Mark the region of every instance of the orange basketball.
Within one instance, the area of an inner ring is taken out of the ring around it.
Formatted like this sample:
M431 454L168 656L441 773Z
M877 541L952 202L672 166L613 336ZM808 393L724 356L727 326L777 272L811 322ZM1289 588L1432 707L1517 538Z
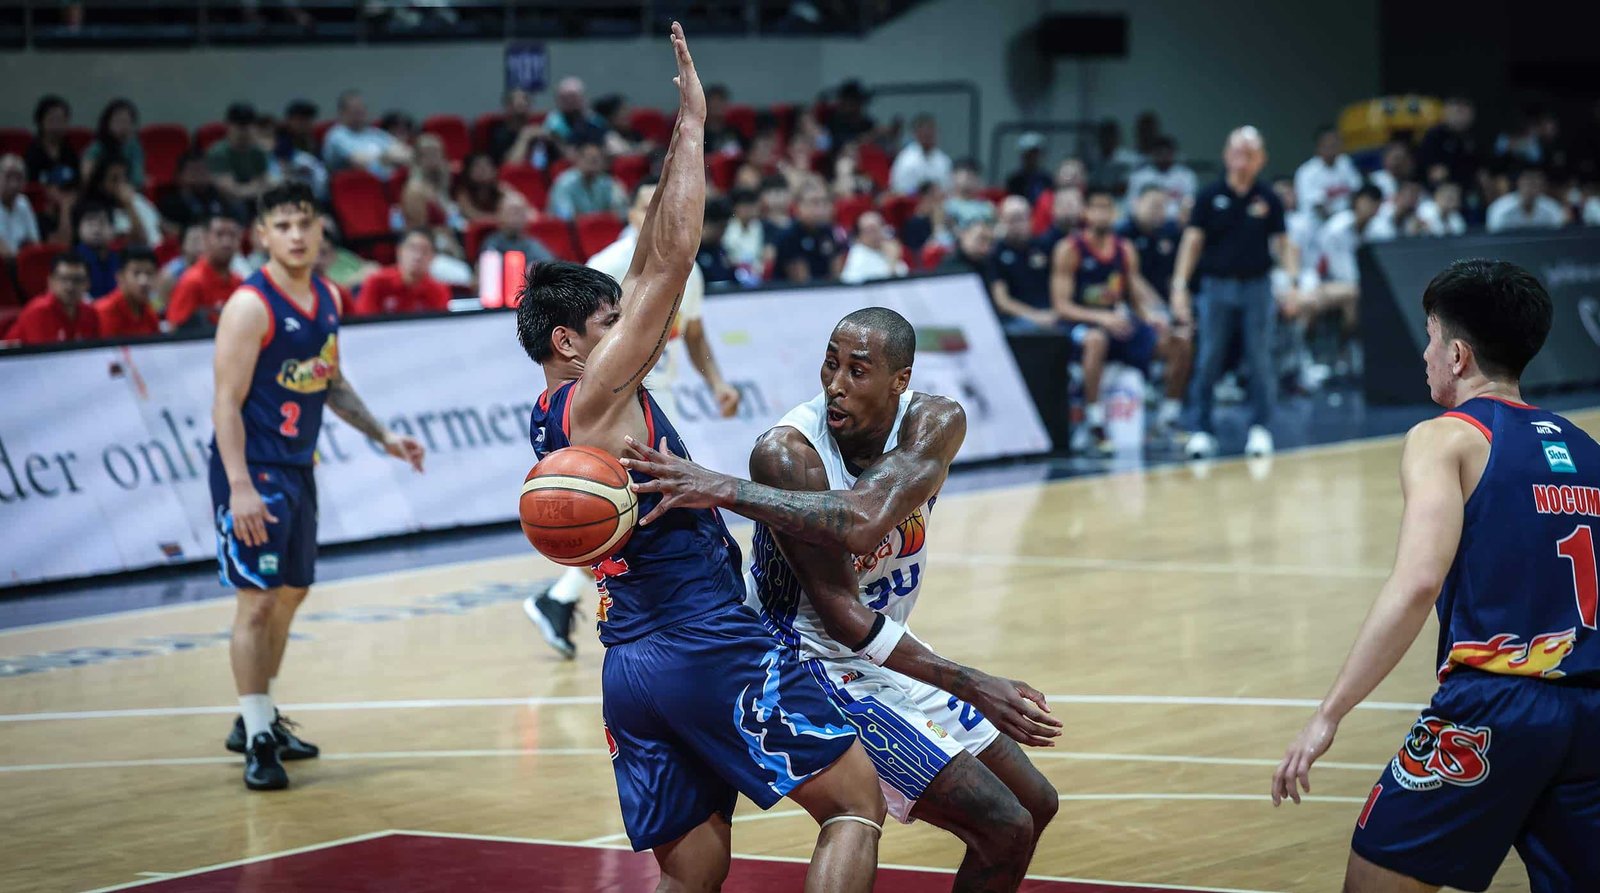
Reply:
M601 449L587 446L570 446L545 456L527 475L520 495L520 514L523 533L540 553L559 564L584 568L615 553L625 545L637 520L637 498L629 489L630 478L617 459Z

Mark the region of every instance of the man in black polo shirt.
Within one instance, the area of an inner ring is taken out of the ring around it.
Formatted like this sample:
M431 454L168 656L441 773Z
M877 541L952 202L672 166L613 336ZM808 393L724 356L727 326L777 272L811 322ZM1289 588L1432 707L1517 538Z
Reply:
M797 195L795 220L776 243L775 268L776 279L792 283L836 280L843 266L844 252L834 233L834 208L826 189L819 181L811 180L801 186Z
M1066 329L1059 316L1052 308L1050 289L1050 246L1043 244L1031 235L1031 209L1026 199L1019 196L1009 196L1003 201L1000 214L1001 238L989 260L987 279L992 299L1003 326L1008 333L1025 333Z
M1225 177L1200 191L1181 242L1169 291L1175 323L1188 324L1197 310L1198 359L1190 393L1197 424L1184 452L1191 458L1205 458L1217 452L1212 415L1213 393L1231 337L1239 332L1247 363L1252 420L1246 442L1247 455L1269 455L1274 447L1269 425L1275 399L1275 375L1272 360L1273 328L1278 311L1269 282L1273 252L1278 255L1291 282L1299 281L1299 259L1293 245L1285 237L1284 207L1272 190L1257 179L1267 159L1262 139L1255 127L1245 126L1230 133L1224 150ZM1197 301L1190 301L1189 282L1196 272L1200 277ZM1286 307L1296 306L1297 295L1286 295Z

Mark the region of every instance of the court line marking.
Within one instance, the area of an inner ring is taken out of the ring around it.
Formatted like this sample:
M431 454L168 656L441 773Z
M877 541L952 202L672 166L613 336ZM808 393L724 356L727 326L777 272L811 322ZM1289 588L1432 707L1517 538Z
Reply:
M609 755L607 748L517 748L355 752L324 754L319 759L326 761L403 760L495 758L530 756L588 756ZM1280 764L1278 759L1151 754L1060 751L1041 749L1029 753L1033 759L1263 767L1272 767ZM215 756L0 765L0 774L73 770L220 765L239 765L241 756ZM1317 768L1358 771L1380 771L1387 765L1326 761L1317 762Z
M1294 576L1333 577L1370 579L1384 579L1391 573L1388 569L1336 566L1220 563L1153 560L1149 561L1066 556L956 554L937 558L940 564L974 565L978 566L1013 565L1076 569L1161 573Z
M105 893L151 885L167 881L261 862L378 838L389 835L390 831L378 831L331 840L315 844L204 866L199 868L166 874L162 877L124 883L90 890L85 893Z
M566 841L537 838L522 838L505 836L411 830L392 830L392 834L403 836L434 837L482 841L534 844L538 845L612 850L632 852L631 846L622 844L594 843L587 841ZM1195 891L1202 893L1278 893L1265 890L1200 886L1194 885L1123 881L1029 874L1025 879L1054 882L1166 890ZM957 869L908 864L880 862L877 868L884 869L954 875ZM732 858L753 861L809 864L809 857L799 857L745 854L734 852ZM803 810L796 810L795 814L805 814ZM1357 798L1364 803L1366 798Z
M582 696L541 696L517 698L472 698L395 700L282 704L281 709L286 712L307 712L381 710L410 710L481 707L527 707L602 704L600 695ZM1317 708L1321 703L1320 699L1249 697L1138 695L1053 694L1046 696L1048 701L1063 704L1202 706ZM237 715L237 704L195 707L167 707L0 714L0 723L214 715ZM1427 706L1423 703L1368 701L1357 705L1355 709L1415 713Z

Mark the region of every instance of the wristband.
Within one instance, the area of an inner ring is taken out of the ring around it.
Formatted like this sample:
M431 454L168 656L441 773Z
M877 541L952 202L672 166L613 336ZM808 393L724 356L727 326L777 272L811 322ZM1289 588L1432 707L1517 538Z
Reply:
M865 644L856 651L858 655L876 665L883 666L907 631L903 625L879 613L879 621L875 621L873 633Z

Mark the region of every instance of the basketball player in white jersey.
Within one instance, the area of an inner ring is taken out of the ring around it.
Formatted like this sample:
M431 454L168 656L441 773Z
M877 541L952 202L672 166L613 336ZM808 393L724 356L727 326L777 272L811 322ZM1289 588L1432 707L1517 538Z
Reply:
M724 507L757 521L748 586L751 601L779 642L792 648L855 725L878 771L890 813L903 822L921 819L952 832L968 846L954 884L955 891L1013 891L1022 882L1039 835L1059 807L1056 791L1011 739L1033 746L1051 746L1061 723L1048 715L1044 697L1024 683L992 676L939 657L905 628L927 572L926 530L937 495L965 433L965 413L953 400L908 390L916 336L908 321L892 310L870 307L846 316L833 331L821 369L823 393L784 416L756 445L751 458L752 482L721 475L638 443L623 464L656 478L634 489L665 494L661 504L642 522L647 525L668 508Z
M681 338L690 360L713 394L721 417L733 417L740 405L740 393L722 377L703 325L705 281L699 267L694 266L686 283L676 322L669 334L669 342ZM571 568L546 592L524 600L524 611L537 626L546 642L566 659L575 657L575 645L570 636L578 600L595 592L593 572L582 568ZM617 240L588 259L586 265L607 274L621 283L625 279L637 245L638 234L659 181L647 178L635 188L628 216L629 223ZM664 350L656 367L645 377L644 386L659 400L671 399L677 364L671 349ZM680 418L682 407L677 407Z

